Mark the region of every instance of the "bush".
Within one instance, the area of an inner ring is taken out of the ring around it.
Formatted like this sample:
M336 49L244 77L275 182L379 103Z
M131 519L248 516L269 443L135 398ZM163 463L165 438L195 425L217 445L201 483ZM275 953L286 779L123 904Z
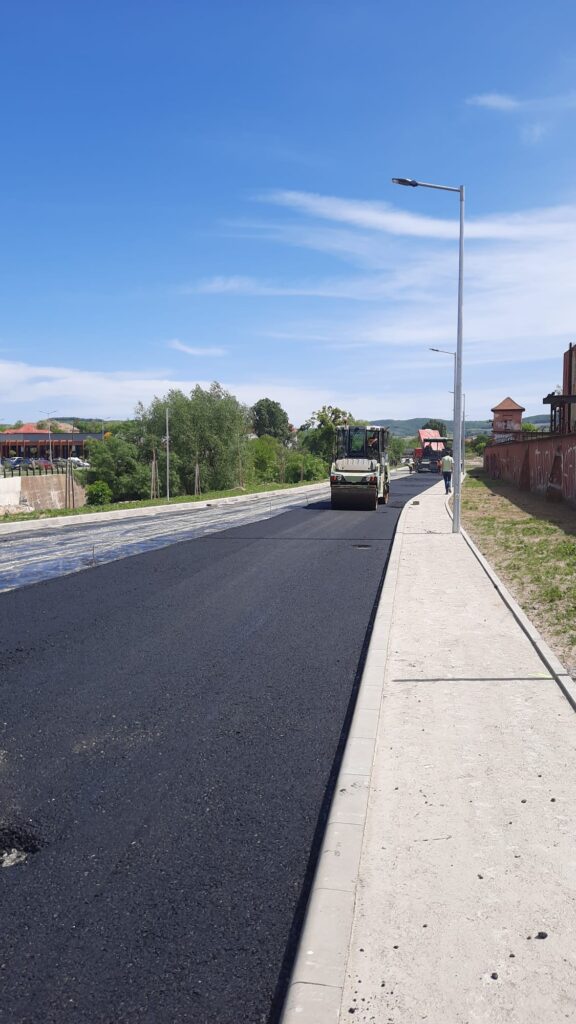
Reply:
M290 452L286 460L285 479L287 483L297 483L303 481L311 481L327 479L327 468L322 458L312 455L309 451L302 450Z
M107 504L111 502L112 498L112 491L109 485L104 481L98 480L88 486L86 490L86 496L87 504L95 506Z

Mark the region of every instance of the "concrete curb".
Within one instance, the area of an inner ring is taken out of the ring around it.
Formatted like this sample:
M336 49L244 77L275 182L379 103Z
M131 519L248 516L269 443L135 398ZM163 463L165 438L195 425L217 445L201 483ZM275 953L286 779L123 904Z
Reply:
M384 669L387 660L390 629L403 538L405 517L412 504L411 500L402 510L397 524L349 734L331 806L291 978L281 1018L281 1024L336 1024L339 1019L349 953L357 886L384 683Z
M576 683L516 601L487 560L479 550L467 532L461 525L461 535L489 578L499 595L508 608L549 672L572 707L576 712ZM444 504L451 519L452 513L449 507L449 497Z

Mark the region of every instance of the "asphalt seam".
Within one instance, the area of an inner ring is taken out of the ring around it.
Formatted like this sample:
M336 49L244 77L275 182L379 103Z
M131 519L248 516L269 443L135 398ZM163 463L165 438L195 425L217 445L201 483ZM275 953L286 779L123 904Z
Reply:
M351 725L329 813L282 1014L279 1024L321 1024L338 1019L341 1010L354 916L357 886L368 810L368 803L384 686L384 672L388 651L391 624L404 532L404 519L412 502L408 502L402 510L397 522Z

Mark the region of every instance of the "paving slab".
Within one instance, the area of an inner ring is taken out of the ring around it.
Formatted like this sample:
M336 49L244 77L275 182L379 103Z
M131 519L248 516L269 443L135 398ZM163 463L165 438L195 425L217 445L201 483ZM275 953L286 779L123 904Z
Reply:
M324 971L327 992L319 1019L385 1024L426 1021L430 1024L555 1024L576 1018L576 725L574 710L462 536L452 534L441 484L424 494L406 510L395 546L398 565L387 649L378 650L371 666L370 708L380 670L383 689L344 984ZM350 773L366 771L366 759L357 738L345 763ZM366 718L367 743L373 722Z

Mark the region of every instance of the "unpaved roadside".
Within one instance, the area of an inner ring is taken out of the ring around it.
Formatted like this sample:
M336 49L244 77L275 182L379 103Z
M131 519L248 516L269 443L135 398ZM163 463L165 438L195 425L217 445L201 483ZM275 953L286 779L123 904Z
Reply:
M488 479L479 468L472 470L465 480L462 505L462 524L533 623L555 652L571 675L576 677L576 510L565 503L551 503L539 495L519 490L506 482Z

